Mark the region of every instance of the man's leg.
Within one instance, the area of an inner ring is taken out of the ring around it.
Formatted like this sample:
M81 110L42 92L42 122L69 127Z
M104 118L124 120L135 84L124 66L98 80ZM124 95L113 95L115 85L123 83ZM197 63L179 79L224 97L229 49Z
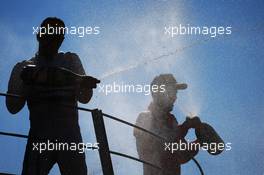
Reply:
M85 153L79 153L77 149L77 151L69 150L65 150L63 151L59 151L58 156L58 164L60 171L62 175L87 175L87 168L85 158Z
M40 152L39 147L37 151L37 144L41 142L40 141L32 139L29 138L27 144L25 153L24 157L23 166L22 175L47 175L55 163L56 161L56 156L54 151L50 151L46 150L41 153Z
M84 154L85 149L82 147L83 143L80 131L78 126L75 133L74 131L66 137L60 141L65 144L65 143L69 145L74 145L77 147L67 147L70 149L61 149L57 151L57 161L61 174L62 175L87 175L87 168L85 158L85 152Z

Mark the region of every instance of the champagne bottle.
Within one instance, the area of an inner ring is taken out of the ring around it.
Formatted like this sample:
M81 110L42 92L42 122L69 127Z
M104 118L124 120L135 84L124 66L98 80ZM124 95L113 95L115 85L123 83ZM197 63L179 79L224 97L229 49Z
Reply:
M206 123L201 123L199 127L197 128L196 128L195 132L196 136L199 140L201 144L206 144L208 147L207 152L212 155L217 155L221 153L224 149L225 145L224 141L222 139L214 129L213 127ZM223 149L220 149L221 148Z

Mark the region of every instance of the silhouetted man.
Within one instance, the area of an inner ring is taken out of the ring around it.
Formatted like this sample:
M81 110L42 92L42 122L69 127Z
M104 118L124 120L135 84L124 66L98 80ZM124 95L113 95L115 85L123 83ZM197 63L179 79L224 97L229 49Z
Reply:
M65 25L62 20L54 17L48 17L41 24L41 28L46 28L46 33L43 35L37 34L37 39L39 43L38 53L33 58L16 64L12 71L8 86L8 93L17 94L26 97L25 99L18 99L7 97L6 104L9 111L14 114L20 111L27 101L28 108L30 113L30 125L29 138L27 143L23 165L22 175L47 175L55 163L58 163L61 174L66 175L87 175L87 169L85 159L85 154L73 149L69 150L65 148L64 150L45 150L40 153L39 148L41 144L51 142L55 144L77 144L82 143L82 139L78 122L78 112L76 108L70 108L60 104L65 104L73 106L77 106L77 102L88 103L92 96L92 88L96 87L96 81L90 81L89 87L85 86L81 83L72 83L68 81L63 81L63 79L67 80L57 68L60 67L81 75L86 75L78 55L70 52L64 53L58 51L64 39L64 31ZM34 65L37 70L30 72L24 68L28 65ZM58 28L57 32L51 31L48 33L48 27ZM29 81L42 82L38 84L31 83ZM60 86L54 85L60 81Z
M152 91L152 96L153 100L149 106L148 111L140 113L136 121L136 125L144 128L162 137L167 140L160 140L153 136L138 129L134 129L134 135L136 138L136 144L138 153L140 159L147 161L163 169L162 171L145 164L143 165L143 169L144 175L180 175L180 165L187 162L191 159L197 154L199 150L197 149L176 151L172 154L170 151L166 151L165 143L167 142L167 144L172 143L186 142L184 138L187 133L189 128L194 128L200 125L201 123L198 117L191 119L186 120L182 125L179 125L174 115L170 113L173 109L173 105L177 98L176 94L178 90L187 88L187 84L179 84L175 79L172 74L162 74L156 77L155 77L151 84L151 86L155 85L157 87L165 86L165 92L161 89L157 92ZM199 144L198 140L191 143Z

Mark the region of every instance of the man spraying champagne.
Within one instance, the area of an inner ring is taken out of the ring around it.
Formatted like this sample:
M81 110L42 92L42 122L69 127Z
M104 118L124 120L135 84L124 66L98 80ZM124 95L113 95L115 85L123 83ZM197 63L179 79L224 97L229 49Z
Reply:
M182 90L187 88L187 84L178 83L172 74L162 74L155 77L151 84L152 85L165 85L165 92L152 92L152 101L149 106L147 111L140 113L136 121L136 125L144 128L164 138L164 140L161 140L138 129L134 129L134 135L136 138L137 151L139 155L139 158L155 165L161 168L161 171L145 164L143 166L143 171L144 175L181 175L181 165L191 160L198 154L200 147L204 142L208 143L215 142L222 142L221 138L217 134L208 124L202 123L198 117L187 117L185 122L183 124L179 124L175 116L171 112L173 109L174 104L177 98L177 94L178 90ZM197 139L189 143L184 138L190 128L195 128ZM171 146L170 143L176 145L184 144L185 149L177 150L175 148L170 147L168 152L166 146ZM220 153L222 151L213 152L210 149L208 152L215 155ZM176 151L171 151L172 148Z
M58 164L61 174L66 175L72 174L81 175L87 175L87 170L84 153L79 153L78 150L45 150L41 153L34 149L33 145L40 143L54 142L64 144L77 144L82 143L82 139L78 121L78 112L76 108L70 108L59 104L65 103L73 106L77 106L77 102L88 103L93 95L93 90L100 81L95 78L86 75L78 55L70 52L64 53L58 51L64 39L64 31L57 33L48 32L41 36L37 33L37 39L39 43L38 53L33 58L16 64L12 71L8 86L8 93L20 95L25 98L19 98L6 97L6 105L10 113L14 114L18 112L22 109L26 101L29 111L30 127L29 136L26 148L23 165L22 175L47 175L55 163ZM44 20L41 25L41 29L49 27L58 28L62 31L65 25L61 19L50 17Z

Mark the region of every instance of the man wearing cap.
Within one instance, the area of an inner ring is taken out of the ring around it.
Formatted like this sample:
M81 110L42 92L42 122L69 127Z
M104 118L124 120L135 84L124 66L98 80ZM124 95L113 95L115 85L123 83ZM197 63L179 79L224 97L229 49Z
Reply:
M164 140L161 140L153 136L138 129L134 129L134 134L136 141L137 150L140 159L144 160L161 168L161 170L150 166L146 164L143 165L143 169L144 175L180 175L180 165L189 161L198 153L198 149L176 151L173 153L165 149L165 144L173 143L181 141L187 143L184 138L187 133L189 128L195 128L201 123L198 117L191 119L186 120L182 125L178 124L178 123L174 115L170 113L173 109L173 105L177 98L177 90L187 89L187 84L179 84L175 79L172 74L162 74L156 77L155 77L151 84L151 86L155 85L159 86L164 85L166 91L152 92L152 97L153 99L148 108L148 111L140 113L136 121L136 125L146 129L164 138ZM197 139L193 143L199 144Z

